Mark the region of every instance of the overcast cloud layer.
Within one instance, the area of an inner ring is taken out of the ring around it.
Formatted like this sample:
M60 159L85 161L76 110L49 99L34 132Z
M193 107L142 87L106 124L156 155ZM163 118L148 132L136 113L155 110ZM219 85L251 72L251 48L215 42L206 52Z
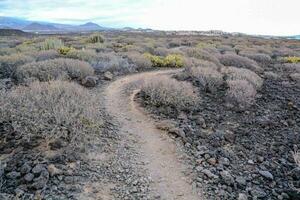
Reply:
M220 30L232 32L241 32L255 34L286 35L293 35L300 34L300 14L299 10L300 4L300 0L108 0L7 0L0 0L0 16L10 16L23 18L31 20L78 24L91 21L103 26L116 27L123 27L130 26L134 27L151 28L163 30Z

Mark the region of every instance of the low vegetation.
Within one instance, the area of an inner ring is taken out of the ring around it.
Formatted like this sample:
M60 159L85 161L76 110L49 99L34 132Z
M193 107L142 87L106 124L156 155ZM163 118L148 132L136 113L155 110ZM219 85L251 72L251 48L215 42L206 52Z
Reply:
M223 65L228 66L232 66L236 67L249 69L256 72L261 72L262 70L262 68L258 66L256 62L248 58L233 54L227 54L220 56L220 61Z
M30 82L38 80L44 82L44 81L59 80L71 80L75 79L80 80L87 76L93 75L94 71L92 67L87 63L83 61L76 60L70 59L59 58L57 59L49 60L37 62L34 62L18 67L15 74L15 78L18 83L23 83Z
M257 93L255 88L254 88L252 84L245 80L228 80L227 83L229 87L228 91L227 92L227 97L229 100L230 101L238 104L238 105L246 107L250 105L255 101L255 97Z
M300 63L300 57L295 56L291 56L289 57L285 57L284 60L288 63Z
M255 87L255 89L259 89L262 87L263 83L263 79L259 77L256 73L250 70L241 68L231 67L224 67L223 69L222 67L222 72L227 80L243 80L247 81Z
M64 45L62 41L62 40L54 38L50 38L46 39L42 44L41 43L40 50L49 50L54 49L56 50L60 48L64 47Z
M10 55L0 56L0 78L9 78L13 75L17 68L17 67L26 63L32 62L34 60L32 57L22 54L14 54Z
M84 88L76 84L62 81L53 81L51 82L43 83L37 82L31 83L28 87L20 86L12 90L13 91L3 92L0 96L0 123L7 123L24 139L29 140L33 137L40 137L46 139L49 141L58 138L62 138L67 139L70 143L75 144L83 139L90 134L97 133L102 123L101 117L98 111L99 100L97 94L93 94Z
M215 92L223 83L223 75L215 69L212 67L213 68L205 67L190 67L192 68L188 68L186 73L187 73L189 77L190 77L195 81L201 85L206 91Z
M104 41L104 39L102 35L98 34L94 34L90 36L87 41L89 43L103 43Z
M158 56L152 55L148 53L144 55L152 62L152 66L155 67L173 68L180 68L184 66L184 61L182 56L178 54L170 54L165 57Z
M163 77L159 77L150 80L143 85L142 91L146 97L147 103L153 106L160 107L169 107L173 108L177 110L193 110L199 101L199 97L195 93L193 87L189 83L185 82L180 82L174 79Z
M94 87L102 87L119 76L142 71L165 70L161 68L174 68L174 77L165 72L159 73L154 72L157 76L142 85L134 84L142 89L135 99L159 120L169 121L173 125L174 137L183 138L184 148L191 158L195 175L207 186L207 199L293 199L299 190L299 152L290 153L294 150L299 150L299 137L300 103L300 44L298 40L282 39L269 39L244 35L200 35L179 32L153 32L104 31L100 33L79 33L52 35L41 34L4 36L0 38L0 151L8 155L7 160L14 161L15 165L8 163L0 163L0 194L21 195L18 199L27 199L27 195L35 195L39 200L38 192L43 191L40 195L45 197L52 192L54 182L61 178L65 182L66 173L50 177L46 172L47 185L41 185L46 189L38 190L31 187L40 181L36 173L32 181L24 183L25 174L21 173L18 178L12 179L7 175L19 174L21 166L29 160L33 167L41 162L46 165L52 164L66 172L70 180L74 174L69 174L69 161L81 161L75 157L86 149L81 148L71 149L59 146L54 158L67 158L66 165L48 160L39 150L49 143L48 150L61 142L76 146L91 136L100 141L99 149L109 153L119 141L108 127L111 122L103 124L108 119L100 116L103 114L102 90ZM60 199L67 199L73 192L71 188ZM30 153L38 151L37 157ZM69 149L75 156L69 156Z

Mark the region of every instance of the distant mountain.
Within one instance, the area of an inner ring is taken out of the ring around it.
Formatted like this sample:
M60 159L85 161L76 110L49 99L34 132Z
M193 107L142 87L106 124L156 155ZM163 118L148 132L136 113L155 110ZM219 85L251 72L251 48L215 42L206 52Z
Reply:
M27 33L20 30L14 29L0 29L0 36L27 36L31 34L29 33Z
M131 27L125 27L121 29L124 31L134 31L135 29Z
M13 17L0 17L0 28L5 29L19 29L28 32L52 33L74 32L86 32L95 31L114 30L118 31L119 30L123 31L136 32L150 32L154 31L150 29L137 29L129 27L128 27L117 29L106 27L104 27L92 22L90 22L80 25L74 25L66 24L54 23L39 21L33 21L21 19Z
M106 28L98 25L98 24L90 22L86 23L82 25L80 25L77 27L81 30L87 31L98 30L103 30L108 28Z
M58 28L53 25L49 24L42 24L35 22L32 23L28 25L23 28L22 29L22 30L29 31L55 31L59 30Z
M1 17L0 15L0 27L8 27L16 29L20 29L24 27L25 26L29 25L31 22L29 21L17 18L9 17Z

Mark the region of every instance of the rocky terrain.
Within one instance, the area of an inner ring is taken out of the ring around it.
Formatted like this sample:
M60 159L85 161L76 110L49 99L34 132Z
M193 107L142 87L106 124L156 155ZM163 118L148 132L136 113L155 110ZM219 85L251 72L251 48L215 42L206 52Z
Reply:
M204 182L207 186L206 193L210 199L273 199L300 199L299 193L291 186L299 187L299 168L295 167L293 151L299 148L300 114L299 109L300 89L297 83L289 82L288 74L275 70L282 78L265 77L264 84L255 103L252 107L242 110L235 108L222 98L225 91L215 94L207 93L202 96L202 102L194 113L186 113L182 112L178 114L170 108L162 107L152 107L147 104L147 98L142 93L137 100L147 108L148 112L153 114L156 119L162 122L162 127L172 134L183 138L186 152L193 157L194 170L198 173L195 181L202 187ZM177 132L184 132L178 136Z
M259 199L299 200L300 176L300 110L300 56L299 41L280 39L276 40L240 35L180 35L162 32L148 33L116 32L103 33L60 35L7 35L0 40L0 199L50 199L72 199L76 200L95 199L187 199L236 199L240 200Z

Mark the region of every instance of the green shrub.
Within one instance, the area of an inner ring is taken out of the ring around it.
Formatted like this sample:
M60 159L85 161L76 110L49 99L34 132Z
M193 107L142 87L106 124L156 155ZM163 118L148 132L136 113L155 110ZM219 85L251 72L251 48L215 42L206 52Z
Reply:
M49 38L45 40L41 45L40 50L49 50L54 49L56 50L60 48L64 47L64 46L63 42L59 39L53 38Z
M149 54L150 53L145 53L144 56L150 60L152 64L153 67L164 67L164 59L162 57Z
M59 81L54 81L52 82L43 83L37 82L31 83L28 87L20 86L10 91L4 92L0 97L0 123L10 123L16 133L26 140L30 140L34 135L46 139L64 138L68 140L70 145L77 141L80 142L89 135L94 134L99 134L99 129L102 124L102 120L100 115L99 108L100 101L98 98L97 93L92 93L75 83Z
M179 68L184 66L184 60L182 56L178 54L171 54L165 57L163 57L152 55L148 53L144 54L146 58L147 58L152 62L152 66L155 67L166 67L175 68Z
M284 60L285 62L290 63L300 63L300 57L294 56L290 57L285 57Z
M104 39L102 35L98 34L94 34L90 36L87 41L89 43L104 43Z
M60 47L58 50L59 54L63 55L67 55L72 49L71 47L67 47L63 46L65 47Z
M77 79L81 80L87 76L95 74L93 68L87 63L83 61L75 60L71 59L57 58L59 59L48 60L39 62L35 62L31 63L18 67L16 72L15 77L18 83L22 83L31 82L35 80L43 81L58 80L56 79L62 80Z
M164 60L164 67L169 67L174 68L172 67L176 68L180 68L184 66L183 57L181 55L177 54L171 54L167 56L166 56Z

